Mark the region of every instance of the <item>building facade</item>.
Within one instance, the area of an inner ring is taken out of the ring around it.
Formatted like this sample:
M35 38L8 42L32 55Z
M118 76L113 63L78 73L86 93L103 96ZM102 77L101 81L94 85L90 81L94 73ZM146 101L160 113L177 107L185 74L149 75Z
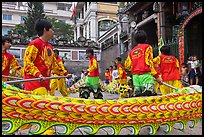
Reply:
M118 2L77 2L76 4L77 20L75 26L75 31L74 40L78 40L79 37L84 37L93 41L97 42L98 38L102 35L109 29L114 26L117 22L117 18Z
M23 23L23 18L25 18L27 16L28 8L27 2L2 2L2 35L7 35L9 31L17 25L21 23ZM43 2L45 15L48 17L63 21L71 25L74 23L70 20L70 19L72 11L70 9L72 5L72 2Z
M100 76L103 80L104 76L104 72L106 67L113 64L112 60L116 57L119 51L115 51L115 47L119 46L118 45L118 17L117 17L119 2L76 2L78 3L74 3L76 7L77 20L75 22L74 40L79 42L81 46L86 45L92 45L89 43L95 43L96 47L100 48L101 54L99 64L100 72ZM107 55L113 55L108 59L107 60ZM83 42L87 44L82 44Z
M133 35L137 30L142 29L146 31L148 35L147 37L148 43L152 45L154 52L154 56L158 55L158 43L160 38L163 38L165 44L171 46L171 53L177 57L181 63L186 63L189 56L193 55L197 55L199 59L202 59L202 27L202 20L201 22L202 14L202 2L128 2L125 6L121 7L119 13L119 20L121 28L120 40L120 44L123 48L125 52L121 52L121 57L126 58L130 50L137 44L134 40L134 36Z

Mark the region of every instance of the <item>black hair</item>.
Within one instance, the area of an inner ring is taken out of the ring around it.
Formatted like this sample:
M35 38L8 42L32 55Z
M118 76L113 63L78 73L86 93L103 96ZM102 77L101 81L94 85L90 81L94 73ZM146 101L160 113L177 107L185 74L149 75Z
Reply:
M54 48L54 53L58 54L59 56L59 50L55 49Z
M92 53L90 54L94 55L94 52L92 48L88 48L86 51L86 53Z
M138 44L145 43L146 43L147 37L147 35L145 31L143 30L139 30L135 32L135 40Z
M170 47L165 45L160 48L160 52L165 55L170 55Z
M109 71L109 68L107 68L105 69Z
M122 58L121 60L121 57L117 57L116 60L120 62L121 62Z
M189 66L185 63L182 63L182 65L185 69L186 68Z
M4 45L6 41L10 42L12 45L12 39L10 37L2 36L2 45Z
M37 20L36 20L34 28L35 28L35 30L37 33L39 37L43 35L44 27L46 31L49 31L50 28L52 28L52 24L45 19L39 19Z
M111 69L113 69L113 66L110 66Z
M81 72L84 73L83 69Z
M117 68L117 65L114 65L115 68Z

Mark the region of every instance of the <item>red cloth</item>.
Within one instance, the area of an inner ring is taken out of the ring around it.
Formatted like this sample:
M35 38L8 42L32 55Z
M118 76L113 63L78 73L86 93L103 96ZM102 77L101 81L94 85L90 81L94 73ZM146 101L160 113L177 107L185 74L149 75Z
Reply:
M148 65L146 65L145 60L145 53L146 49L151 45L145 44L141 44L137 46L132 49L129 55L130 55L130 57L132 60L132 74L144 74L150 72L151 72L151 71Z
M99 76L98 65L97 63L96 66L97 64L97 68L90 72L89 71L89 76ZM90 66L93 66L93 60L96 60L97 61L95 57L93 55L90 59L89 64L90 62Z
M118 70L121 68L123 72L122 75L121 79L126 79L127 78L125 69L124 68L121 64L118 64ZM120 73L119 70L118 73Z
M160 57L160 63L159 67L161 68L162 77L163 81L172 80L179 80L181 79L180 75L179 70L177 67L176 62L177 61L176 57L169 55L165 55L161 54Z
M110 73L109 72L105 72L105 79L108 80L109 80L110 76L109 75Z
M38 52L36 58L33 63L36 68L41 72L36 73L36 75L34 76L27 73L26 72L26 67L30 67L29 66L25 66L24 76L24 79L29 79L39 77L40 74L44 76L45 77L49 77L51 76L51 72L52 64L51 66L54 56L54 54L52 45L47 42L42 41L40 38L38 38L29 43L30 44L26 47L32 46L36 47L38 50ZM45 87L48 90L50 90L50 80L46 80L42 82L38 81L25 82L24 84L25 90L34 90L41 87ZM25 53L25 56L27 56L34 53L30 52L32 51L27 51L27 53ZM25 63L23 64L25 65ZM24 58L25 60L25 57ZM47 58L49 59L46 59Z
M109 73L110 74L109 78L112 82L112 74L113 70L110 70Z
M7 52L3 52L5 53L2 53L2 75L4 75L8 76L9 75L10 67L11 62L14 57L13 55Z

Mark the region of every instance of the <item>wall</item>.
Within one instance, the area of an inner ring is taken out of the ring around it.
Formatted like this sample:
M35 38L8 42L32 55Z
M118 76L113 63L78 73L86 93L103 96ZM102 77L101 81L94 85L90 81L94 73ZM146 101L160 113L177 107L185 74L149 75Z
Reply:
M108 48L101 52L101 57L100 64L101 72L100 76L103 81L105 77L105 72L106 68L108 68L112 65L114 65L113 61L115 61L115 59L118 55L119 49L116 47L119 45L116 45L112 46Z

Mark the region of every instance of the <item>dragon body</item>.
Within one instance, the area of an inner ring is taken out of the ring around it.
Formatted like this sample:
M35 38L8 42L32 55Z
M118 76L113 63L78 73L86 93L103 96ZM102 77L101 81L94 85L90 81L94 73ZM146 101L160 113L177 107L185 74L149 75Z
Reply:
M100 128L111 127L113 134L119 134L123 128L130 127L133 129L133 134L139 134L141 128L148 126L150 127L150 134L155 134L161 125L167 125L165 132L170 133L175 123L181 123L181 127L180 130L185 130L187 121L191 121L194 123L189 127L193 128L202 117L202 87L198 86L191 86L180 89L178 93L174 93L166 95L145 97L127 98L120 98L117 100L88 99L65 97L59 97L47 95L40 96L38 95L34 95L29 92L4 83L2 81L2 123L6 123L10 126L6 129L2 130L2 134L12 134L25 124L34 124L38 125L38 130L29 133L34 134L41 134L53 126L63 126L65 129L57 134L65 134L67 135L72 134L75 129L81 127L86 127L90 130L85 132L88 134L96 134ZM101 88L105 91L109 92L112 87L114 93L118 93L116 85L114 83L110 88L101 84ZM71 87L72 93L78 92L77 88L83 85L83 80Z

